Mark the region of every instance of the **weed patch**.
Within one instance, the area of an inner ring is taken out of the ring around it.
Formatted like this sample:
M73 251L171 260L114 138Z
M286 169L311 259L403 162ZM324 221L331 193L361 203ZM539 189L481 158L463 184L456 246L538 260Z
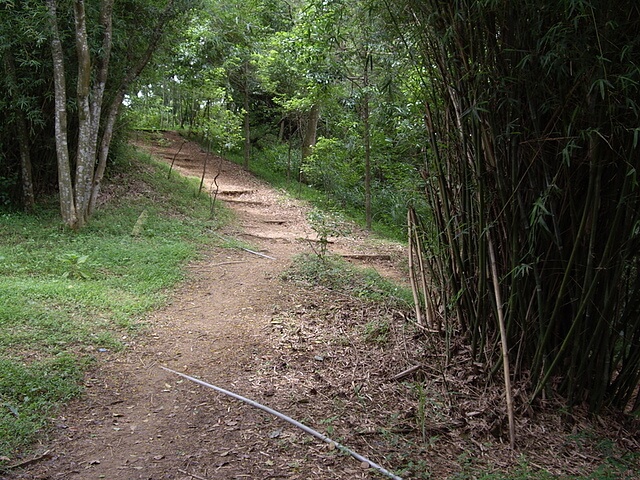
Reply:
M34 440L43 427L47 425L48 419L55 406L78 395L81 391L79 385L86 360L76 358L65 353L53 358L25 365L17 359L0 358L0 457L7 457L15 448L27 445Z
M364 269L356 267L336 256L328 255L321 256L306 254L295 256L292 266L283 274L283 280L294 281L309 286L321 286L336 291L345 293L362 299L374 301L385 301L398 304L404 308L412 305L411 291L384 278L373 269Z

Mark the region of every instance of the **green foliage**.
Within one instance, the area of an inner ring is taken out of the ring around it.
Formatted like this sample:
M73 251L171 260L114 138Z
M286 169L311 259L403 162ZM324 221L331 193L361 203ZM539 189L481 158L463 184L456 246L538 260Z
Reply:
M12 456L16 449L29 443L48 422L58 404L79 393L84 359L100 355L102 350L118 350L126 347L126 338L143 326L140 321L144 314L164 302L166 290L184 278L184 264L196 256L199 244L218 241L210 235L219 223L209 220L209 201L203 196L197 197L197 181L175 176L167 180L167 169L144 155L133 157L130 149L128 162L121 160L113 183L105 186L113 199L96 214L95 221L78 234L61 228L56 205L41 207L32 215L11 211L0 212L0 456ZM144 209L150 214L138 237L131 236L131 230Z
M319 257L323 259L326 257L330 236L336 238L348 234L348 225L337 213L324 210L312 209L307 215L307 219L311 227L317 233L319 249L315 250L313 243L311 244Z
M539 479L550 480L556 478L560 478L568 480L632 480L639 477L640 469L640 457L636 454L627 454L621 457L614 455L607 456L606 460L599 465L590 475L566 475L558 476L541 469L524 456L518 457L518 464L507 471L503 468L487 468L487 466L479 466L470 461L462 462L463 470L452 477L452 479L459 480L475 479L482 480L535 480Z
M378 345L386 345L390 339L390 326L388 320L382 319L377 319L367 323L363 328L363 335L366 342Z
M60 261L65 265L65 272L61 275L65 278L80 279L85 279L89 278L89 274L87 270L88 266L87 261L89 259L89 255L80 255L73 253L67 253L60 257Z
M0 132L0 184L11 179L11 189L1 189L0 204L9 201L15 206L20 206L25 188L21 165L26 155L30 158L35 192L47 195L54 192L58 180L54 131L54 114L50 18L46 3L29 0L18 2L3 2L0 6L0 105L0 115L3 119ZM109 61L102 119L107 119L106 111L111 107L109 102L118 97L117 90L135 78L148 55L159 47L178 43L181 33L179 19L187 19L200 0L186 0L166 1L147 0L138 2L124 1L113 9L113 44ZM73 2L57 2L58 19L68 87L77 84L78 61L76 52ZM88 41L93 67L97 68L104 53L102 41L103 28L98 25L99 2L87 2ZM69 146L72 153L76 148L78 121L75 91L69 88L68 113ZM99 76L94 68L92 78ZM100 133L104 130L104 121L100 126ZM91 98L98 97L95 90Z

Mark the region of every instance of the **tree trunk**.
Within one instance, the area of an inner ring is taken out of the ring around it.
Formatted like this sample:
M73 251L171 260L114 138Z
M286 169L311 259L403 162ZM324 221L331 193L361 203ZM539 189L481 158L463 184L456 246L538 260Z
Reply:
M371 152L370 129L370 114L369 93L365 91L363 111L364 133L364 142L365 164L365 206L366 228L369 232L372 228L372 201L371 178Z
M50 24L52 33L51 46L53 65L55 100L55 133L58 173L58 180L61 214L64 224L72 229L78 229L78 224L71 174L69 151L68 146L66 96L66 86L63 51L58 28L56 0L46 0L50 16Z
M51 46L54 63L56 141L61 209L64 223L74 229L82 227L95 211L119 109L129 86L140 74L151 58L164 32L164 26L174 14L174 0L169 0L159 19L146 51L136 64L132 66L116 91L105 118L101 138L99 134L112 44L112 17L114 0L101 0L99 21L102 33L102 46L100 55L95 59L93 68L88 42L85 6L84 0L74 0L74 9L76 52L78 60L77 104L78 108L78 141L76 161L75 186L71 183L71 174L68 143L64 63L63 52L58 30L56 7L56 0L47 0L52 32Z
M367 52L365 59L365 65L363 79L363 89L364 89L362 114L364 131L363 137L365 160L365 207L366 229L370 231L372 228L372 207L371 202L372 198L371 187L371 152L370 129L370 106L369 83L369 68L371 57Z
M249 164L251 152L251 143L250 132L251 134L249 111L250 106L249 77L249 65L247 61L244 70L245 75L244 88L244 158L244 168L249 169Z
M91 79L91 61L87 36L84 0L75 0L74 7L76 50L78 61L77 95L78 115L78 143L76 157L75 186L75 200L77 213L78 227L82 227L88 219L88 206L91 193L91 182L95 167L95 156L96 146L92 139L92 125L93 121L90 103Z
M308 114L308 118L302 146L302 161L312 154L313 147L315 146L317 134L317 127L320 115L320 110L318 105L314 104Z
M141 73L150 60L164 32L164 27L173 14L174 0L169 0L159 20L153 36L150 41L146 51L137 64L133 66L125 76L116 93L114 98L109 106L104 123L102 138L99 141L99 148L97 152L97 164L93 178L88 214L91 216L95 210L101 187L101 183L104 177L111 141L113 137L116 122L120 107L125 96L127 90L131 84ZM106 80L107 64L103 69ZM113 0L106 0L111 6L111 9L113 5ZM109 36L111 36L111 31L109 30Z

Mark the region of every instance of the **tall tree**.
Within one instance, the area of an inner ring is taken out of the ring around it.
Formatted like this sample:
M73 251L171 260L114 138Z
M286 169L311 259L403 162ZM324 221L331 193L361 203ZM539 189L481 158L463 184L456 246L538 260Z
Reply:
M158 9L153 5L149 5L156 13L142 47L128 51L125 60L118 65L125 70L118 76L111 75L110 68L113 43L113 0L102 0L99 5L98 20L91 24L100 37L93 55L90 43L89 22L85 0L73 0L73 27L72 37L75 42L75 53L74 62L67 61L60 31L57 0L47 0L51 30L51 51L53 62L55 97L55 125L59 191L63 222L72 229L82 228L95 210L106 165L114 128L123 99L133 81L140 75L163 38L167 25L183 14L190 5L189 1L168 0ZM67 67L68 62L77 65L75 102L77 106L77 141L73 163L70 156L68 125L67 78L72 76ZM109 101L104 112L105 93L109 79L113 84L109 91ZM75 169L75 177L72 181L72 162Z

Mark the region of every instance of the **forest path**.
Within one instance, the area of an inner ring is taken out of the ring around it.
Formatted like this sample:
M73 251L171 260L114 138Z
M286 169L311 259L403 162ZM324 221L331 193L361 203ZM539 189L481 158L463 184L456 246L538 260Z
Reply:
M337 393L345 397L332 375L352 376L344 379L347 391L356 378L365 375L366 358L360 358L357 370L346 361L347 375L335 363L343 360L307 326L291 325L311 310L331 309L344 300L327 297L327 291L319 292L317 299L310 298L310 291L290 282L285 285L280 278L294 255L310 249L308 240L315 234L306 221L307 207L265 184L233 163L207 155L195 142L185 142L175 133L167 132L161 141L139 146L169 163L175 158L174 169L185 175L201 177L204 161L208 162L205 184L208 190L217 174L218 196L235 212L236 220L221 232L222 236L243 240L268 258L235 248L215 248L203 253L203 259L189 266L189 279L173 296L168 305L148 317L149 331L133 339L123 339L129 346L121 353L104 353L93 372L85 381L87 395L69 405L56 420L60 433L52 444L47 440L47 455L10 478L45 479L171 479L300 478L347 479L379 477L354 460L342 457L322 443L262 412L174 375L160 368L166 366L253 399L322 428L323 422L334 422ZM367 234L355 232L352 236L336 239L330 250L339 253L377 253L394 261L376 261L379 269L399 278L403 275L396 267L404 255L402 246L372 240ZM364 414L378 408L370 405L360 408Z

